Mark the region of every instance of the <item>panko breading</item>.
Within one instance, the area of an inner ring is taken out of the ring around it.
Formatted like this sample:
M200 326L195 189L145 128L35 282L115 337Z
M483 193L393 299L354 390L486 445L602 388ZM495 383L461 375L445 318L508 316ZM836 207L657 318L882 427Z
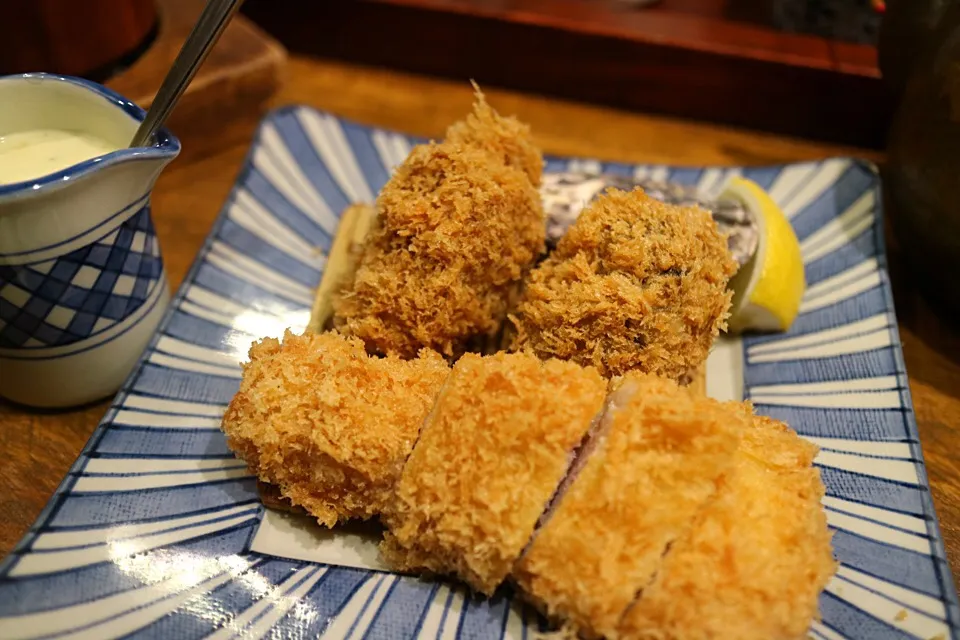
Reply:
M744 414L729 410L712 399L696 397L671 381L632 372L619 381L605 413L597 447L537 534L513 573L516 581L529 598L553 619L568 620L587 637L613 636L625 609L656 574L665 549L691 526L695 513L714 493L719 476L730 467L741 433L749 424Z
M338 521L376 516L393 493L394 484L449 371L446 361L436 353L425 351L409 362L395 357L381 358L367 356L362 341L332 333L296 335L288 331L281 342L268 337L252 345L240 386L221 422L230 447L262 481L274 484L292 504L302 506L322 524L332 528Z
M335 326L344 333L362 338L369 351L412 357L425 346L452 357L462 352L469 340L497 334L505 317L510 293L544 250L545 221L539 194L525 174L482 149L445 143L417 146L377 197L378 225L371 231L353 279L335 299Z
M518 168L524 172L535 187L539 187L541 181L543 166L542 153L533 143L529 126L512 117L501 117L486 101L478 86L474 84L476 100L473 107L473 112L464 119L451 125L447 130L445 140L456 144L479 147L500 158L507 164Z
M699 208L668 205L645 195L640 189L630 192L609 190L586 208L560 241L556 249L524 282L524 294L511 320L515 327L512 349L530 348L542 358L555 357L597 367L607 377L635 370L678 380L704 363L715 337L725 326L733 293L726 287L737 266L711 215Z
M439 574L456 574L479 592L491 594L507 575L528 542L538 520L569 467L573 454L604 405L607 383L594 369L556 360L541 362L533 354L500 354L492 356L464 355L455 365L431 419L427 422L397 484L396 500L382 518L388 529L381 550L388 563L402 571L425 570Z
M672 545L654 582L644 590L640 599L627 611L621 626L621 638L653 640L702 640L725 638L744 640L792 640L806 637L807 630L817 611L817 597L836 569L825 515L820 503L825 491L817 470L811 465L817 448L799 437L783 423L757 416L745 432L732 469L722 479L716 496L698 515L692 528Z

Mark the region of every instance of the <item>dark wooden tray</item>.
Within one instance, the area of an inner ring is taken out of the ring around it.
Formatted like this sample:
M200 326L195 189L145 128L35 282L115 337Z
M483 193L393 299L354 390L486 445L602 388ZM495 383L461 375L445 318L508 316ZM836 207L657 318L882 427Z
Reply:
M292 50L369 64L478 82L572 99L869 147L882 147L890 111L877 68L874 47L839 43L819 37L781 32L761 24L768 0L665 0L649 8L633 9L623 0L342 0L338 2L271 2L267 0L247 0L244 12Z

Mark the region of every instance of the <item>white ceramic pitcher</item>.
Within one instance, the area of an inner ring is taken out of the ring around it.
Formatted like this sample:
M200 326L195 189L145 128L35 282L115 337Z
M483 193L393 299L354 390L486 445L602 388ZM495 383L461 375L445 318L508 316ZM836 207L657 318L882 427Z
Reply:
M0 77L0 136L31 130L56 129L91 134L119 149L35 179L7 184L0 174L0 395L26 405L46 407L74 406L115 394L151 338L169 302L169 290L151 218L150 195L159 173L180 152L179 140L161 129L150 147L126 148L145 113L138 106L103 86L82 79L48 74L26 74Z

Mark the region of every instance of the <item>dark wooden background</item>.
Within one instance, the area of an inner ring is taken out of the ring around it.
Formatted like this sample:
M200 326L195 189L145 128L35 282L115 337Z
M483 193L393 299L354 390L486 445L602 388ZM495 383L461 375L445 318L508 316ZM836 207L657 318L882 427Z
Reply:
M455 79L470 77L486 85L496 85L569 99L881 149L892 110L877 68L875 47L778 30L769 25L770 0L662 0L653 6L635 10L622 0L350 0L330 2L247 0L243 11L293 51Z
M45 71L89 77L99 80L107 79L116 68L134 60L148 47L157 27L157 8L154 0L4 0L0 5L0 75L28 72Z

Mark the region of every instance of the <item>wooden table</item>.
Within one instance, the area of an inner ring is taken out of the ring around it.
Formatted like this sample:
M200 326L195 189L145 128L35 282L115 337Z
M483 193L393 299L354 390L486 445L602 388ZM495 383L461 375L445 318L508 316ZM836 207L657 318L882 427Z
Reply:
M490 102L501 112L518 115L532 126L544 151L623 161L686 164L760 164L786 162L849 153L878 158L875 154L844 148L564 102L485 87ZM893 240L890 262L905 357L933 494L952 566L960 569L960 463L955 453L960 447L960 335L937 318L915 292L900 264ZM310 104L355 120L430 136L440 136L447 124L467 113L472 97L469 85L294 57L290 62L286 84L273 101L276 105L297 102ZM257 121L251 116L226 123L219 131L179 131L185 151L159 179L154 195L154 217L171 283L180 284L236 177ZM45 414L0 404L0 555L9 551L39 513L103 415L107 401L77 410Z

